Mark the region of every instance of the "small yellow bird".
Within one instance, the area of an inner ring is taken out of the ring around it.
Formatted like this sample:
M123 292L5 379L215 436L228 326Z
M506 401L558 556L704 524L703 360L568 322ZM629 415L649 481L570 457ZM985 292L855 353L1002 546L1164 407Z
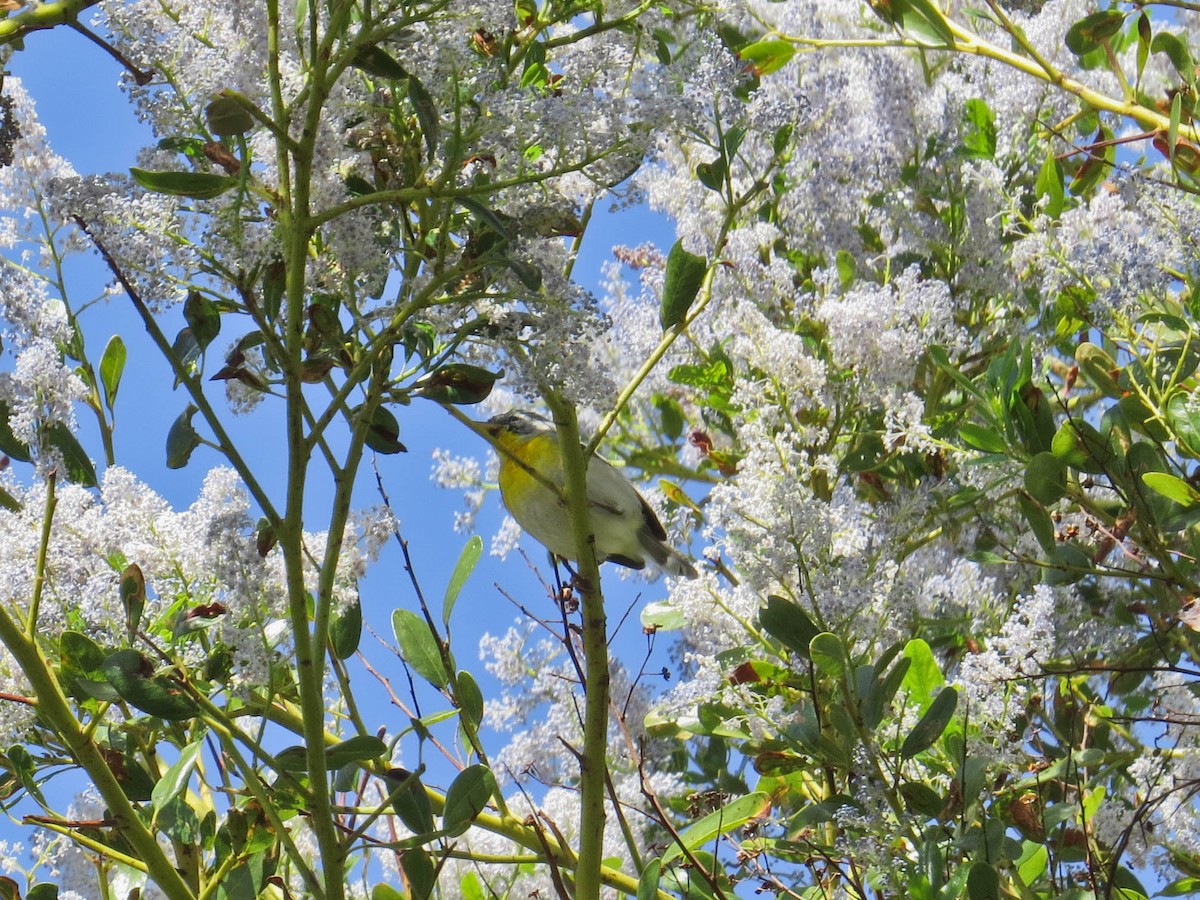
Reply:
M565 480L557 430L552 422L533 412L512 410L482 423L483 430L493 437L500 450L499 484L505 505L521 527L556 556L574 560L577 555L563 492ZM666 532L652 509L627 478L599 456L591 456L587 473L587 494L598 562L611 561L633 569L643 569L648 559L668 574L693 578L698 574L690 561L666 543Z

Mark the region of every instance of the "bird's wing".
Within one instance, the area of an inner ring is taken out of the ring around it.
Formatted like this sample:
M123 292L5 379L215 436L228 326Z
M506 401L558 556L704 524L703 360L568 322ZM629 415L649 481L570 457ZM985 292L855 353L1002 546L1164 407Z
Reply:
M656 514L642 495L638 492L637 496L640 503L643 521L645 526L654 537L660 541L666 541L667 535L664 527L661 523Z

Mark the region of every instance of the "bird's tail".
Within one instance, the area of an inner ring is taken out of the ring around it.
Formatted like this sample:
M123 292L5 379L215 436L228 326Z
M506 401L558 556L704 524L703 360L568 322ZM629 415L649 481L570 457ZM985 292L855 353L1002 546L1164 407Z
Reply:
M646 529L641 529L638 536L640 544L657 566L668 574L692 579L697 577L698 572L687 558L652 534Z

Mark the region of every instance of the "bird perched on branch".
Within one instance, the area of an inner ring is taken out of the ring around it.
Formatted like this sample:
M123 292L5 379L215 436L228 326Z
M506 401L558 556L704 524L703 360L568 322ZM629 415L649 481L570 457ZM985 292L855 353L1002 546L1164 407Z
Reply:
M506 506L521 527L557 557L576 559L577 555L565 498L565 475L556 425L544 417L528 411L513 410L482 423L482 429L493 438L500 452L499 486ZM696 568L681 554L666 543L666 532L652 509L627 478L599 456L590 457L587 472L587 497L598 562L611 561L633 569L643 569L648 560L668 574L693 578L697 576Z

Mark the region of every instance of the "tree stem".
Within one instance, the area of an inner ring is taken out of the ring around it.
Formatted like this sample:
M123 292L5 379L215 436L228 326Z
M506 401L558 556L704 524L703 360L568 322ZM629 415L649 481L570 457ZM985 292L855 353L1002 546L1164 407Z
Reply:
M567 504L576 549L577 571L576 588L581 596L585 677L584 741L580 761L580 839L575 888L575 900L597 900L600 890L606 808L607 737L610 691L606 619L594 538L589 517L587 491L587 459L581 446L577 418L573 404L554 392L547 390L545 399L557 425L563 461Z

